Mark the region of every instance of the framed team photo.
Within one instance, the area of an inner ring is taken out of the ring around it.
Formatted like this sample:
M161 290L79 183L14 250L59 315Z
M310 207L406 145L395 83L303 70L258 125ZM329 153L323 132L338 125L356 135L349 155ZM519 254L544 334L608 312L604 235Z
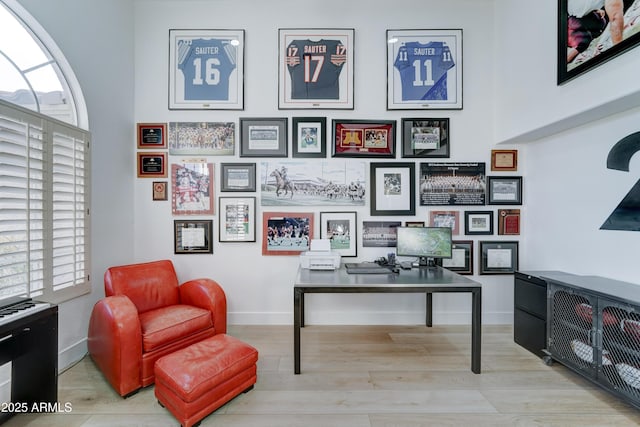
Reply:
M354 109L354 29L279 29L279 45L278 66L279 96L278 109Z
M199 30L169 29L169 109L236 110L244 110L244 30Z
M591 3L577 0L558 0L558 43L557 52L558 56L557 83L560 85L609 60L637 46L640 42L640 28L637 24L640 16L640 0L623 0Z
M387 30L387 110L462 109L463 99L462 69L463 65L462 44L462 29L448 29L444 30Z
M235 150L235 122L169 122L169 155L210 155L229 156L234 154Z

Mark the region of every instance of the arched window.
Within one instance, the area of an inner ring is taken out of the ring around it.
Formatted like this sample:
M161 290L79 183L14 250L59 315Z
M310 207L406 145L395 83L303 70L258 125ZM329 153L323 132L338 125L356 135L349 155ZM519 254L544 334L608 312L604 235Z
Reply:
M0 5L0 99L22 106L84 129L88 128L87 114L81 90L69 65L55 43L42 27L14 0L1 0Z

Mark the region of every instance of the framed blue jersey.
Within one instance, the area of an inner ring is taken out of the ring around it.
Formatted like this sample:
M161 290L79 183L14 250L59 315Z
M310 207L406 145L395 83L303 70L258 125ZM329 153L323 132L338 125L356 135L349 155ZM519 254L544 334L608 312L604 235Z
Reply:
M387 30L387 109L462 109L462 30Z
M320 108L327 109L353 109L353 38L354 30L350 29L313 29L307 30L279 29L279 109L303 108L308 109Z
M169 109L243 109L244 43L244 30L170 30L170 54Z

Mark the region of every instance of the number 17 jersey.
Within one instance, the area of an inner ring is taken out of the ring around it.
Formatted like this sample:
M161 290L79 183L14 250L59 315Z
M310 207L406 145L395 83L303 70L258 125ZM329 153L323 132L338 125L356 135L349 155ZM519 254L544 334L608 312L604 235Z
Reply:
M293 40L287 47L285 60L291 79L291 99L339 99L339 80L340 74L347 57L347 48L338 40L322 40L318 41L304 40Z
M432 42L425 44L417 42L408 42L399 48L394 64L400 73L403 101L420 100L448 100L447 83L447 71L455 66L451 52L446 43L442 42Z

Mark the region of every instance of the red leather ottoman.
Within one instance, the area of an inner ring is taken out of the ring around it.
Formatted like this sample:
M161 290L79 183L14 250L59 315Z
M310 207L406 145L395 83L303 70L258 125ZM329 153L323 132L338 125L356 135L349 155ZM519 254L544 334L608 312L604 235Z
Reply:
M219 334L163 357L155 363L155 395L161 405L167 408L184 427L190 427L198 423L209 414L241 393L251 390L256 381L258 353L255 348L233 337L223 334Z

